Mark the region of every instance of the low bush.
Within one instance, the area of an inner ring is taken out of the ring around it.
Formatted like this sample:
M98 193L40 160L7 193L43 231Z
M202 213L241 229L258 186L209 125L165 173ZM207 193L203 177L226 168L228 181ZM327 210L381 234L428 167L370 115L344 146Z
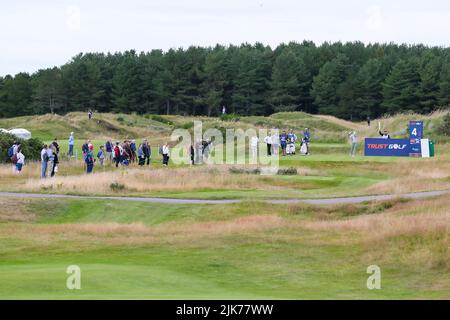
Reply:
M169 125L173 125L173 122L167 119L162 116L158 115L154 115L150 118L152 118L152 120L163 123Z
M43 142L41 140L34 138L27 140L18 139L18 138L11 134L2 132L0 135L0 162L3 163L11 161L7 154L9 149L15 141L21 142L22 152L25 155L26 161L35 160L39 160L41 151L43 146Z
M298 173L296 168L292 167L284 169L279 169L277 173L277 175L297 175Z
M237 122L241 119L240 118L237 114L231 113L233 114L224 114L220 116L220 119L223 121L233 122Z

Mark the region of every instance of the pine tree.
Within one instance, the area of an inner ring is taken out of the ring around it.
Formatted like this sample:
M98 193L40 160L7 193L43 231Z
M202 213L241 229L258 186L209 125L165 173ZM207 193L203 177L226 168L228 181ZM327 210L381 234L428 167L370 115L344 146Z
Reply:
M418 72L418 65L417 61L413 59L407 60L400 60L393 68L383 84L383 105L389 113L396 113L405 110L420 112L420 100L417 93L417 89L420 83L420 76Z
M344 55L338 55L336 58L324 64L324 65L320 70L318 75L314 77L311 94L314 98L314 102L320 113L335 115L339 114L339 100L338 89L341 83L345 80L349 64L348 58Z

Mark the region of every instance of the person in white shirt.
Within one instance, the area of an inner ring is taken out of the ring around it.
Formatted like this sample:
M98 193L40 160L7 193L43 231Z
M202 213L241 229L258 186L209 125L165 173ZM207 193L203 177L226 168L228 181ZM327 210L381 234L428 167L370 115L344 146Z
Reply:
M20 173L24 164L25 160L25 157L23 153L22 152L21 148L19 148L16 155L17 159L16 168L17 172Z
M251 141L252 159L254 163L257 159L258 149L259 139L256 135L251 137Z
M274 155L278 155L279 147L280 144L279 139L279 135L275 133L273 133L272 136L272 154Z
M352 131L354 132L350 132L349 136L351 145L350 154L351 157L355 157L356 156L357 138L356 131Z
M163 165L168 166L168 164L170 156L170 152L169 147L167 143L165 143L162 148L163 161Z
M264 141L267 145L267 155L270 156L271 156L272 142L272 137L269 132L268 134L264 139Z

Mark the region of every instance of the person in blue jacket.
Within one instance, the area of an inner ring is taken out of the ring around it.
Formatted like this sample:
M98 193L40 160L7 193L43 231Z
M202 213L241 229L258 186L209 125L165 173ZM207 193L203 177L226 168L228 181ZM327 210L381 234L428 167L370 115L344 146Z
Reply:
M73 152L75 140L74 139L74 132L71 132L68 140L69 149L68 154L69 157L73 157Z
M288 137L285 130L284 129L280 135L280 143L282 150L282 155L285 156L286 156L286 150Z
M305 128L304 134L303 132L304 137L302 141L302 142L306 144L307 150L306 155L309 155L309 151L310 135L309 128Z

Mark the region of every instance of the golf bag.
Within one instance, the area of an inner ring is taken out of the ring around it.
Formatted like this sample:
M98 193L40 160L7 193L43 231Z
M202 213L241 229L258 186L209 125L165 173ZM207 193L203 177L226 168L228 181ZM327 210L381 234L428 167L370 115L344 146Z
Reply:
M300 148L300 152L302 155L306 155L308 152L308 146L306 142L302 141L301 147Z
M294 142L289 142L287 145L287 151L286 149L287 154L289 154L294 155L296 151L295 144Z

